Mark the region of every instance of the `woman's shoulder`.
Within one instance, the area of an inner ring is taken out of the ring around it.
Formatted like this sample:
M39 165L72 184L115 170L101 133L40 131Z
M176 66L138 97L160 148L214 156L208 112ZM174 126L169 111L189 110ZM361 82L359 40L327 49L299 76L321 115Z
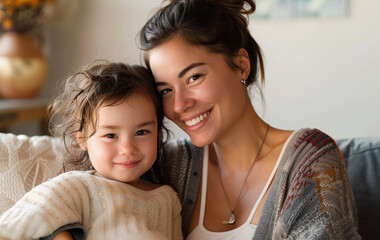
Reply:
M315 149L319 149L325 147L329 145L334 146L336 145L334 140L327 134L320 130L315 128L303 128L295 130L284 130L280 129L272 128L271 135L271 140L270 144L276 147L280 146L282 149L287 151L288 153L293 151L296 149L301 150L310 149L308 150Z
M298 151L302 150L307 151L314 151L332 149L337 149L337 146L333 138L332 138L327 134L320 130L315 128L304 128L295 130L289 138L288 143L288 147L293 149L293 150L297 149Z
M327 134L320 130L315 128L303 128L294 131L287 141L287 142L283 150L284 170L293 171L297 172L310 170L310 168L322 170L325 168L334 167L343 167L344 162L334 139Z
M283 224L278 225L277 232L284 231L291 236L297 236L298 239L304 233L306 228L312 229L311 231L329 234L331 233L336 236L343 236L348 233L354 232L355 221L354 202L352 193L349 184L342 155L334 140L327 134L318 129L310 128L304 128L295 131L289 139L285 150L282 167L281 183L278 191L282 193L286 192L283 199L284 200L279 218ZM297 219L303 219L303 223L298 226ZM308 216L304 215L306 210ZM303 208L303 212L298 210ZM340 239L346 239L345 236Z

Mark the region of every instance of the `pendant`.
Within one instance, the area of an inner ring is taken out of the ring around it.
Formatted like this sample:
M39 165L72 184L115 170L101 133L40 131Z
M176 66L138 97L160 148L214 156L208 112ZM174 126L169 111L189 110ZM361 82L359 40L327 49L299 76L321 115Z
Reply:
M228 221L223 221L222 224L234 225L232 224L234 224L236 219L234 211L231 211L230 215L229 216Z

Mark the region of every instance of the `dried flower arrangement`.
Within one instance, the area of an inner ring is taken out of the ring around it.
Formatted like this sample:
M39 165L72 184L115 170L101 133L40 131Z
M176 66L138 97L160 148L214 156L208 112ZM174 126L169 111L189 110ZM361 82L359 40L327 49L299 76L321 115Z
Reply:
M43 26L48 21L51 16L55 6L55 0L0 0L0 33L12 31L17 32L30 32L39 31Z

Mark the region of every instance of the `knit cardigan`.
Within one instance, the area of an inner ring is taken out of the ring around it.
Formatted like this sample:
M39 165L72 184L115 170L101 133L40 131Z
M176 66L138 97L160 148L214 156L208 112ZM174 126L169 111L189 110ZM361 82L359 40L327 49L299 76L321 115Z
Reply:
M253 239L362 239L358 234L357 217L354 198L348 180L343 158L334 140L324 133L316 129L300 129L292 134L285 149L272 185L267 196L257 228ZM192 213L196 202L200 181L202 167L203 149L192 145L190 139L179 139L171 142L165 149L163 161L157 162L159 171L151 172L150 179L159 182L169 183L179 195L182 205L182 224L183 234L187 233Z
M129 239L182 239L181 226L180 203L176 194L169 186L161 186L150 191L138 189L128 184L99 177L94 175L94 171L72 171L60 175L34 188L21 199L11 208L0 216L0 239L37 239L48 235L62 226L74 223L80 224L87 233L88 239L118 239L122 238Z

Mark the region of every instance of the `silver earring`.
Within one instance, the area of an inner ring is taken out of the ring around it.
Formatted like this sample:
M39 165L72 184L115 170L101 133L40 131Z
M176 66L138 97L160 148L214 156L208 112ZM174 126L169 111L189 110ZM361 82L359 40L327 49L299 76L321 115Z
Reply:
M246 84L246 80L242 79L241 82L242 84Z

